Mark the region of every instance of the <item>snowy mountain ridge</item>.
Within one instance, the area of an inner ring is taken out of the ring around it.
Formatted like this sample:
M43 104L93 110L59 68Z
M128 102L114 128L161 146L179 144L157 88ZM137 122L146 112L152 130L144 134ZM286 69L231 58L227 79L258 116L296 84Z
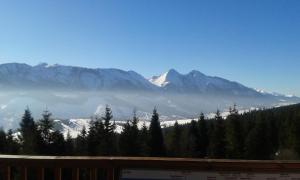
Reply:
M256 90L252 88L249 88L239 83L232 81L227 80L219 77L208 76L196 70L192 70L192 71L186 74L181 74L175 70L172 69L158 76L153 76L149 81L156 86L161 87L164 91L186 93L186 92L191 93L204 93L219 94L219 93L228 95L251 96L255 96L266 95L266 93ZM284 95L279 95L282 96Z
M291 97L279 94L274 94L266 93L249 88L241 84L218 77L208 76L196 70L194 70L186 74L182 74L173 69L170 70L158 76L154 76L149 80L134 71L125 71L118 69L114 69L88 68L72 66L66 66L57 64L51 65L46 63L42 63L35 66L31 66L26 64L16 63L9 63L5 64L0 64L0 87L5 88L31 88L35 89L40 88L70 89L83 90L118 90L122 91L127 90L147 91L154 92L191 93L202 93L221 94L243 96L252 96L269 95Z
M57 88L78 89L93 90L116 89L121 88L125 90L137 89L138 90L154 90L157 88L145 79L145 78L133 71L125 71L117 69L102 69L98 68L96 69L86 68L71 66L66 66L55 64L56 65L51 65L44 63L35 66L31 66L26 64L12 63L6 64L0 64L0 83L1 87L24 87L24 86L28 88L32 87L45 88Z

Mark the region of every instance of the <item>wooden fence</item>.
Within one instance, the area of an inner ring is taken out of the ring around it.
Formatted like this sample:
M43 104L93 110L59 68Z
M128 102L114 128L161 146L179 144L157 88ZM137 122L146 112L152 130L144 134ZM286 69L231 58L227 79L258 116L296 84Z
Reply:
M299 173L300 177L300 161L259 161L237 160L223 160L201 159L177 158L128 157L89 157L67 156L24 156L4 155L0 155L1 178L5 180L12 180L12 169L18 169L18 173L21 180L28 180L28 169L34 169L35 179L40 180L45 180L45 169L52 169L54 180L62 180L62 169L69 169L71 173L71 180L80 180L81 169L85 169L88 173L88 178L91 180L98 180L99 168L104 172L104 179L109 180L116 180L120 179L120 171L123 169L148 169L182 171L182 170L197 171L204 171L208 172L212 171L217 172L250 172L257 173L261 172L266 173L280 172L285 173Z

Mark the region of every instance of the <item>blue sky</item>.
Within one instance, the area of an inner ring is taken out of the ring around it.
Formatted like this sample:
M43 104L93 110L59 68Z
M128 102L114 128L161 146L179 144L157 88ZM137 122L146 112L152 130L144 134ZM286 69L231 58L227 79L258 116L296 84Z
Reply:
M300 95L300 0L209 0L205 1L197 0L109 0L105 1L95 0L53 0L49 1L31 0L22 1L4 0L0 2L0 63L13 62L22 62L34 65L40 62L56 63L68 65L108 68L120 68L126 70L134 70L147 77L161 73L173 67L183 74L195 69L207 74L218 76L237 81L251 87L264 89L270 91Z

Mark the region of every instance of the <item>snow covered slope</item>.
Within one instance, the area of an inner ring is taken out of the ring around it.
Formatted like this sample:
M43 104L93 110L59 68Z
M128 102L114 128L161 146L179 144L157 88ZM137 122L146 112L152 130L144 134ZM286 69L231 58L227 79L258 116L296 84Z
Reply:
M61 131L64 135L66 137L68 133L74 138L78 136L84 127L85 127L87 131L89 128L90 119L72 119L68 120L54 120L56 129ZM174 125L176 121L179 123L177 124L187 124L191 122L193 120L191 119L179 119L181 120L173 120L163 121L161 122L161 126L164 128L169 127ZM121 133L123 130L123 126L125 125L126 121L115 121L116 125L116 129L114 130L118 133ZM150 126L150 121L146 121L142 120L138 122L138 124L139 129L143 128L144 123L147 128Z

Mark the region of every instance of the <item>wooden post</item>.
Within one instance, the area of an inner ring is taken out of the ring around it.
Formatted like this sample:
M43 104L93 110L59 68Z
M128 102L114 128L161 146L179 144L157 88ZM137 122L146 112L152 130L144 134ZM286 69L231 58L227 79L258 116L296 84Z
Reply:
M115 167L114 170L114 179L119 180L121 175L121 173L120 175L121 171L120 168Z
M44 168L38 168L37 171L37 180L44 180Z
M20 173L21 177L21 180L27 180L27 168L25 167L21 167L21 175Z
M61 168L55 168L54 171L55 180L61 180Z
M73 168L72 171L72 180L79 180L80 170L79 168Z
M114 180L114 170L111 166L111 168L108 168L107 171L107 180Z
M11 167L9 166L4 166L4 180L11 180Z
M90 171L90 180L97 180L97 168L91 168Z

